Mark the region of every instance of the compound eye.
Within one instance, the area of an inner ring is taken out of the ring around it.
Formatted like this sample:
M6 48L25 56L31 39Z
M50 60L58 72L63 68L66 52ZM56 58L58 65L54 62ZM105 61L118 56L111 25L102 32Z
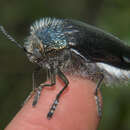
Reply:
M42 56L40 52L39 53L39 49L35 48L33 51L33 53L36 57L37 58L41 58Z

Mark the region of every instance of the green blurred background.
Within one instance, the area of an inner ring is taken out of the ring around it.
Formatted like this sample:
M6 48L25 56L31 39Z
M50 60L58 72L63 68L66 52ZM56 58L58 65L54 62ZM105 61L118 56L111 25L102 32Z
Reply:
M4 25L4 26L19 42L23 43L25 38L29 35L29 30L30 24L37 19L47 16L57 17L64 18L71 18L81 20L97 26L105 30L114 34L124 40L128 43L130 43L130 1L128 0L122 1L124 0L36 0L0 0L0 24ZM14 45L1 34L0 35L0 129L4 129L4 128L18 111L21 107L21 105L28 94L32 88L32 81L31 76L34 66L28 60L23 51L18 48ZM114 88L102 87L103 103L104 101L103 112L103 117L99 126L99 130L130 130L130 105L129 101L130 97L130 87L121 86Z

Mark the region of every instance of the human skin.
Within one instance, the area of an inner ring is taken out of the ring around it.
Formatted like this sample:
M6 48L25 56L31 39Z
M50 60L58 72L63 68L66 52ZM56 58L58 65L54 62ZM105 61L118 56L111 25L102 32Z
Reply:
M96 130L98 126L100 119L98 115L96 102L94 94L96 86L96 84L89 80L82 78L74 76L71 76L67 75L67 79L68 78L70 83L68 87L62 95L61 95L59 103L53 116L49 121L46 116L55 98L57 93L62 89L63 83L60 79L57 78L57 81L55 86L51 88L47 88L47 87L43 89L39 100L37 105L33 108L32 105L33 97L29 100L17 114L5 129L6 130ZM101 101L101 97L99 93L99 95Z

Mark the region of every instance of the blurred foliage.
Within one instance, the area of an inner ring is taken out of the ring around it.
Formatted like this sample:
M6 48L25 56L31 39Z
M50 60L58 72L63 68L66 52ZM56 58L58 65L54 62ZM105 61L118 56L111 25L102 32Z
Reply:
M116 35L129 43L130 39L130 16L129 18L130 12L130 7L129 9L130 1L128 0L76 0L21 0L0 0L0 24L4 25L6 29L22 43L23 43L25 38L29 35L29 28L30 24L37 19L47 16L65 18L69 18L78 19L95 25ZM14 45L13 45L2 35L0 35L0 60L1 58L0 67L0 97L1 101L0 108L0 126L2 130L13 117L21 107L21 105L28 94L31 90L32 83L31 79L31 75L33 71L34 67L28 60L22 51ZM116 130L114 129L123 130L130 130L130 106L129 102L130 96L130 87L108 88L103 87L102 91L104 103L104 107L103 111L104 111L103 117L100 124L99 129L106 130Z

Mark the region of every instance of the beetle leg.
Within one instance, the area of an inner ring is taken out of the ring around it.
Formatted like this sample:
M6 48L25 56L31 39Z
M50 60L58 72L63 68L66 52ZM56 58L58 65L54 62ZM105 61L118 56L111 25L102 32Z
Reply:
M99 90L102 82L104 78L104 76L105 75L101 74L101 77L97 84L95 92L95 94L94 94L96 99L97 109L99 117L101 118L102 114L102 108L98 94L98 90Z
M37 89L36 91L32 105L34 107L36 105L41 94L42 89L45 87L51 87L55 85L56 83L56 76L55 72L53 68L52 68L49 70L50 74L50 79L51 83L49 84L42 84L44 83L40 84L40 85Z
M48 120L49 119L52 118L54 112L59 102L59 99L64 90L68 87L69 82L66 76L62 73L60 69L58 67L57 72L57 74L62 81L63 81L65 85L62 90L58 93L50 109L47 115Z
M23 105L27 103L29 100L34 94L36 90L36 86L37 88L36 83L36 77L35 79L36 76L39 72L41 68L39 67L37 68L36 68L32 74L32 83L33 81L32 87L33 85L32 89L33 89L30 93L29 95L25 100L23 104Z

